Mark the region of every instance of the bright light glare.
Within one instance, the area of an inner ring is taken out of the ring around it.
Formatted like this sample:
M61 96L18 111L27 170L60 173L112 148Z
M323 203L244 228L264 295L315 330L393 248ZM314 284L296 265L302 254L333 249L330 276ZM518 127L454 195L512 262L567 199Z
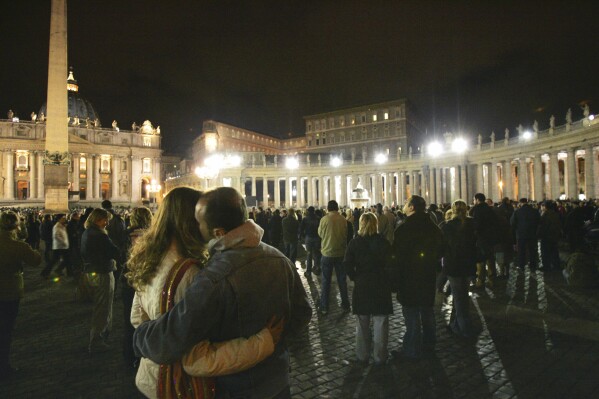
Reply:
M210 168L218 168L224 164L224 159L223 155L219 154L215 154L208 157L204 160L204 165Z
M220 171L216 168L208 167L206 166L202 166L204 167L196 167L195 169L195 173L199 178L206 179L213 179L217 177L219 172Z
M330 165L334 167L337 167L341 166L342 162L340 158L338 157L332 157L330 163Z
M466 140L460 137L456 138L452 141L452 151L456 152L457 153L463 153L467 150L468 144Z
M588 119L591 121L593 121L595 119L595 115L589 115Z
M524 131L522 137L523 139L527 141L532 139L532 133L529 131Z
M290 158L286 158L285 166L289 169L295 169L299 168L299 162L297 158L289 157Z
M375 157L375 162L379 164L382 164L387 162L387 156L384 154L377 154Z
M429 143L427 149L429 154L433 157L437 157L443 153L443 146L438 142L437 141Z

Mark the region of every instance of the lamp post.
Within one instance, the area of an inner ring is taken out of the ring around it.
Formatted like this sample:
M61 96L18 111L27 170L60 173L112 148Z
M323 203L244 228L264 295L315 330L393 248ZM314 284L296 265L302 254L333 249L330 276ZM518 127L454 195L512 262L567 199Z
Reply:
M149 193L150 203L151 208L155 208L156 200L156 194L161 191L161 185L156 183L158 182L154 179L152 179L150 184L147 184L146 187L147 192ZM154 194L154 198L152 198L152 194Z

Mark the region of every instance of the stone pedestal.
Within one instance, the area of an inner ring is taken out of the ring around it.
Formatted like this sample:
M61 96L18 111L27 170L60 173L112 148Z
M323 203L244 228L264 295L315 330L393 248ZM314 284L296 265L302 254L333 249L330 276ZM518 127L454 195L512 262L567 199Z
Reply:
M68 213L68 165L58 165L46 164L44 170L45 194L45 213Z

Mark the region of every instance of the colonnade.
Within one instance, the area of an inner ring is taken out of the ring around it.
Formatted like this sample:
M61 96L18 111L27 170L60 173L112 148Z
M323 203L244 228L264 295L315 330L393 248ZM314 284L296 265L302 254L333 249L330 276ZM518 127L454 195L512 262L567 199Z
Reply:
M281 170L279 175L265 168L244 168L238 183L238 188L244 194L262 199L261 204L268 200L269 205L277 207L305 207L311 205L324 207L329 200L336 200L340 206L352 206L352 192L359 183L369 192L370 204L380 203L389 206L403 204L410 195L416 194L424 197L427 203L447 203L459 198L470 201L475 193L481 192L498 203L503 196L515 199L525 197L537 201L562 198L578 199L581 193L588 198L596 198L596 166L597 156L594 143L582 147L573 147L550 151L540 151L516 157L510 156L487 159L475 153L444 162L440 159L427 160L423 159L419 162L393 162L382 166L377 164L376 171L368 170L369 165L361 165L361 170L344 170L343 166L321 173L316 170ZM257 196L257 182L262 184L262 193ZM250 181L250 189L246 192L245 181Z
M143 179L150 183L150 176L155 176L156 180L160 180L160 158L150 158L150 170L143 170L142 157L127 155L106 155L74 152L70 154L71 164L69 171L69 179L71 195L71 200L78 200L83 199L81 193L85 190L85 201L100 201L105 198L126 201L141 201ZM44 151L38 150L22 150L6 149L1 152L0 169L2 180L2 200L10 201L18 200L43 201L45 193L44 182ZM109 192L102 194L103 183L109 187ZM104 158L109 163L101 165ZM23 155L27 159L19 159ZM22 188L27 190L19 192Z

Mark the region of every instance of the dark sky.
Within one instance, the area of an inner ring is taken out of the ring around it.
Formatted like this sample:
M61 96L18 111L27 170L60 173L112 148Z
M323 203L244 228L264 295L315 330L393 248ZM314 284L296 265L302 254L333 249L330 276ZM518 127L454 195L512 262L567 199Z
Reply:
M183 150L200 131L202 120L211 118L274 136L303 135L305 115L407 97L415 105L430 135L448 130L487 137L493 129L500 138L507 126L512 132L519 123L530 127L536 118L542 130L547 127L550 114L562 125L568 107L572 107L574 120L582 117L581 104L588 102L592 112L599 112L599 2L499 1L256 1L99 1L71 0L68 4L69 65L73 66L82 96L93 103L105 127L115 118L123 129L147 119L161 126L164 148L170 151ZM50 0L2 1L0 32L2 39L0 113L12 108L23 119L39 109L46 96Z

